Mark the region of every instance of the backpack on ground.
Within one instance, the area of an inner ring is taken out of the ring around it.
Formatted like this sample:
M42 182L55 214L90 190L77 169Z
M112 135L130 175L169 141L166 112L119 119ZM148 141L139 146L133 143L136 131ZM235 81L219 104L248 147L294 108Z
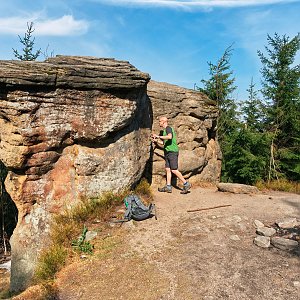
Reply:
M142 201L137 195L133 194L131 194L124 199L124 203L126 207L126 210L124 215L124 219L125 221L129 221L132 219L137 221L141 221L151 217L155 216L155 219L157 219L156 215L155 204L152 204L152 203L148 206L144 205Z

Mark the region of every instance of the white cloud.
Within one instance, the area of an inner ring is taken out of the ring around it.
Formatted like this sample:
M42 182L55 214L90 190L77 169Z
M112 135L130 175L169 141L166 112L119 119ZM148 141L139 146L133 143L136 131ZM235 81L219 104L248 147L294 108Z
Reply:
M65 15L59 18L55 19L47 19L38 13L27 17L24 16L20 17L16 17L0 18L0 34L18 34L20 35L26 32L27 27L27 23L33 22L35 31L34 34L36 36L65 36L80 35L86 33L89 27L89 23L84 20L75 20L72 15Z
M160 6L174 8L184 8L188 9L192 8L223 7L232 7L251 6L255 6L262 5L283 3L294 2L299 2L299 0L90 0L94 2L99 2L113 5L128 6L126 5L137 6Z

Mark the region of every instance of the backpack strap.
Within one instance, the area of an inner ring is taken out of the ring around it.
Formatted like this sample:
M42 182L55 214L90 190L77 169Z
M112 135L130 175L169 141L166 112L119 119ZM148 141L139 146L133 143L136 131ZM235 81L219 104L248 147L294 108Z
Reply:
M131 220L132 214L132 201L134 196L132 195L128 195L130 196L127 196L124 200L126 208L125 214L124 215L124 219Z

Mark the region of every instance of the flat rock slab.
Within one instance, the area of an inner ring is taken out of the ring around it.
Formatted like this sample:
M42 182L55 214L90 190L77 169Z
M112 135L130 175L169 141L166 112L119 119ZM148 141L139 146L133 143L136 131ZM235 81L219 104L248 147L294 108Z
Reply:
M241 184L231 183L218 183L217 186L218 190L222 192L238 193L245 194L250 194L257 193L260 191L254 186Z
M123 61L106 58L87 57L79 56L59 56L48 58L45 62L29 61L9 61L1 60L0 66L0 82L8 86L43 86L61 88L76 88L109 90L114 89L142 88L150 79L150 75L146 73L141 72L133 66L127 61Z

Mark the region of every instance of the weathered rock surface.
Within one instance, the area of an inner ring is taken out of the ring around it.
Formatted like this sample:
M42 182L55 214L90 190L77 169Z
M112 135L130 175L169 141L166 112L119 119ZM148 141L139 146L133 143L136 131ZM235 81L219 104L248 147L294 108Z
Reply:
M38 253L48 243L49 225L52 214L77 203L81 198L94 197L106 190L117 190L133 184L138 181L142 174L149 156L150 144L149 140L151 121L148 98L146 94L146 86L150 76L139 71L127 62L110 59L100 59L88 57L68 57L61 56L42 62L0 61L0 159L5 164L9 171L5 184L7 190L19 209L18 224L11 239L12 253L11 289L15 291L24 289L28 285L34 270Z
M298 242L294 240L288 239L281 237L272 237L271 239L271 243L273 246L282 250L286 250L291 251L296 249L299 247L299 243Z
M246 184L228 183L218 183L217 186L218 190L222 192L238 193L247 194L258 193L259 191L255 186L245 185Z
M158 134L161 129L158 123L158 118L165 115L169 120L169 125L174 127L177 135L177 140L179 147L179 169L183 174L185 178L189 178L190 182L201 181L206 181L215 182L219 180L221 165L221 153L219 145L216 138L216 127L218 112L216 103L208 98L202 93L192 90L179 87L178 86L160 82L150 81L147 88L153 111L153 131ZM162 149L156 147L153 156L151 160L152 164L151 166L153 183L157 184L161 184L165 182L165 170Z
M263 236L269 237L273 236L276 232L277 231L273 228L263 227L259 227L261 228L257 228L256 233Z
M255 245L256 245L263 248L268 248L270 245L270 237L268 237L259 235L255 237L253 241Z
M264 223L259 220L254 220L254 223L253 221L255 228L256 228L259 229L257 228L265 227Z
M283 219L276 221L277 226L280 228L286 229L289 228L293 228L295 226L299 225L299 223L296 218L287 218Z

